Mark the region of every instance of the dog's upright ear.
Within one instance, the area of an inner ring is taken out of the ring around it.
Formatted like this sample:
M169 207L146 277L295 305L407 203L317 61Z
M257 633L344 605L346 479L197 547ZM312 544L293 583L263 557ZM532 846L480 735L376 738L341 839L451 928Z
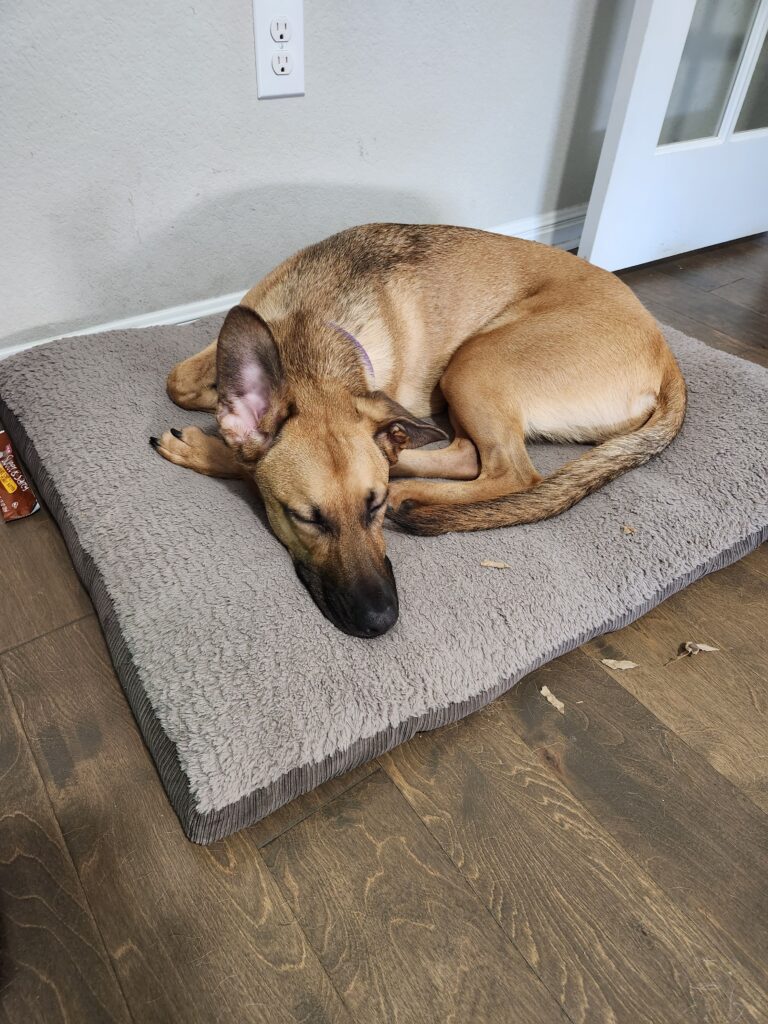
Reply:
M268 447L278 421L277 413L283 381L283 376L279 353L269 327L257 313L239 304L229 311L220 332L217 345L217 381L218 397L217 418L221 434L230 446L244 448L246 456L256 457Z
M390 463L396 463L401 450L405 448L416 448L438 440L447 440L448 436L443 430L428 422L413 415L383 392L375 392L357 400L358 410L373 421L375 438Z

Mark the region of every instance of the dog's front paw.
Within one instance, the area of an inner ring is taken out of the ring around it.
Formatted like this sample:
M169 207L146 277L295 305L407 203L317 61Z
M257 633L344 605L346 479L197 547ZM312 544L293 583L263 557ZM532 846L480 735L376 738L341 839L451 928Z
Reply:
M196 426L190 426L182 429L172 428L165 432L159 437L150 437L150 444L162 457L176 465L191 469L202 474L217 477L238 477L240 472L232 452L227 447L221 438L206 434Z
M399 483L390 485L386 514L388 521L408 530L409 518L409 513L418 507L419 503L416 498L409 495L409 490L407 482Z
M388 521L406 532L418 535L429 536L444 532L439 523L433 521L430 515L430 507L412 498L404 498L395 509L388 506L387 513Z
M389 514L394 514L399 512L404 504L415 502L414 487L411 481L405 480L390 481L387 505L387 510Z
M433 483L403 481L401 485L399 481L395 484L391 484L387 512L387 520L408 532L424 536L431 536L446 532L451 527L446 527L442 518L446 511L446 506L430 500L433 496L435 487L441 486Z
M162 457L175 464L188 468L195 468L200 454L199 449L204 448L204 443L200 439L206 437L198 427L188 427L183 429L171 428L158 437L150 437L150 444Z

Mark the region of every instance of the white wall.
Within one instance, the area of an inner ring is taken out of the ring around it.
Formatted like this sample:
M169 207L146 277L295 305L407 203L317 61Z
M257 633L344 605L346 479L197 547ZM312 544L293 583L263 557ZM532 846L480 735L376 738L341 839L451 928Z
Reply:
M631 6L624 0L305 0L307 97L257 101L250 0L38 0L1 6L0 18L0 347L247 288L274 263L305 243L352 223L381 219L449 222L488 227L587 201Z

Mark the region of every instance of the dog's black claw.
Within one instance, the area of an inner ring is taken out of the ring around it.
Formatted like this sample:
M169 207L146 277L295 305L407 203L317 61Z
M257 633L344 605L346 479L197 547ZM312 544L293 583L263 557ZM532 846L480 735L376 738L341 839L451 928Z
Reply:
M159 444L159 440L158 438L154 436L150 436L149 441L150 444L152 448L156 449L157 448Z
M172 435L178 439L182 439L182 431L176 428L170 428L170 432Z

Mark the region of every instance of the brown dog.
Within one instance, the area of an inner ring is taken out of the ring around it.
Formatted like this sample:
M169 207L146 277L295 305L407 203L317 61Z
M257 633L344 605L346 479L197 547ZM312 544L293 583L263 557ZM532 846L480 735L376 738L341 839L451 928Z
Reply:
M639 466L670 443L683 423L687 396L682 375L652 316L617 277L562 251L515 238L448 226L373 224L346 230L289 258L255 286L227 316L217 342L175 367L168 378L168 394L182 408L216 410L221 439L191 428L170 431L152 442L165 459L208 475L250 477L260 490L273 531L293 555L298 573L325 614L345 632L369 638L387 631L398 618L397 594L382 531L385 511L404 528L422 534L491 528L531 522L556 515L626 470ZM594 449L542 480L528 457L524 439L531 437L595 443ZM456 436L447 447L420 452L411 450L447 435L420 418L447 407Z

